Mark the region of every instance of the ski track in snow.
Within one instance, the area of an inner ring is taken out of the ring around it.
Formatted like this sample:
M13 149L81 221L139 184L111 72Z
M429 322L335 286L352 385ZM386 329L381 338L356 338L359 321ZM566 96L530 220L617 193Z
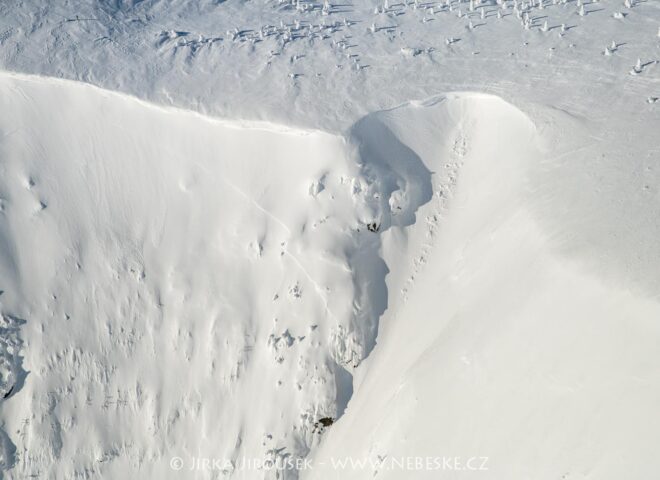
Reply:
M250 197L244 192L226 179L222 179L223 182L238 193L256 208L268 216L285 229L288 235L291 235L291 230L286 224L266 209L260 205L257 201ZM328 304L327 300L320 286L302 265L296 256L287 250L285 253L288 257L292 259L296 265L306 277L314 286L316 291L325 304L327 309Z

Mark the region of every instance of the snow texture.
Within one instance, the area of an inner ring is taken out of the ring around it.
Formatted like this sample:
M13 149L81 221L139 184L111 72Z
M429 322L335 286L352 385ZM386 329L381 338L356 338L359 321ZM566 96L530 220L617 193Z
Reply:
M0 2L0 478L95 479L341 479L476 478L599 479L648 478L659 470L660 334L660 149L657 138L660 127L660 3L654 0L483 0L318 2L303 0ZM386 469L387 458L488 457L488 472ZM241 458L279 461L304 458L314 462L314 470L245 470ZM227 459L223 468L187 469L192 458ZM371 460L361 468L331 469L334 460L347 457Z

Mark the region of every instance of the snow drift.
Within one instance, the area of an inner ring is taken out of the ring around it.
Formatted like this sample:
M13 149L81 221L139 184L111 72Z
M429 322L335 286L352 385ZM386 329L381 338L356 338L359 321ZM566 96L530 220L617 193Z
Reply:
M491 457L490 475L500 478L621 477L625 468L650 459L659 428L652 425L657 395L658 304L641 293L619 290L565 254L572 240L565 235L568 216L547 221L547 201L561 200L545 164L557 150L576 148L567 140L555 141L553 125L541 129L521 111L496 97L462 92L367 115L342 135L262 124L219 121L185 111L162 108L90 86L57 80L4 74L0 76L1 241L0 266L2 312L13 340L2 346L3 391L11 392L1 405L4 457L9 479L37 475L53 478L272 478L277 472L239 469L240 458L281 459L311 457L319 468L286 474L306 478L437 478L438 472L404 472L371 465L365 469L323 469L335 457L382 459L407 456ZM181 472L171 467L173 458L223 458L234 462L221 471Z

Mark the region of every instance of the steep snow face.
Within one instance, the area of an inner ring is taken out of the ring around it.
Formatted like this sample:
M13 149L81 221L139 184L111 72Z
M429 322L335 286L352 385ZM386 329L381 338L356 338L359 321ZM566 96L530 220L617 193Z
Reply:
M241 459L278 460L308 457L314 470L287 471L291 478L410 478L397 462L418 458L474 458L498 477L588 475L618 479L635 464L643 475L658 439L653 410L660 396L657 386L658 303L648 291L659 279L652 265L631 268L635 278L624 291L610 274L626 263L627 252L596 265L582 254L586 229L577 227L588 192L575 196L581 182L558 180L567 170L584 177L585 171L558 160L580 157L585 168L603 145L593 141L592 126L560 111L533 105L534 120L498 97L460 92L367 115L341 136L271 125L216 121L194 113L148 105L136 99L71 82L6 74L0 76L1 237L2 342L2 465L9 479L43 474L51 478L182 478L171 459L220 458L222 466L184 473L191 478L218 475L236 478L272 478L277 471L241 467ZM646 252L653 225L638 234L635 252ZM432 468L414 474L434 479L439 472ZM601 164L603 178L616 176ZM461 472L479 478L483 470ZM547 214L553 204L564 213ZM572 215L563 205L575 201Z
M313 458L317 464L349 453L355 460L407 456L488 456L490 472L456 472L456 476L511 478L646 478L659 470L652 448L658 445L658 305L660 286L660 177L658 141L660 96L660 2L654 0L414 1L182 0L55 2L0 2L0 68L80 81L231 120L223 122L73 83L0 74L0 465L10 478L175 478L258 477L262 474L225 466L226 471L174 472L171 458ZM304 472L309 478L412 478L413 472L375 468ZM467 89L499 97L469 94L435 95ZM262 119L279 123L243 124L237 119Z
M278 472L241 468L240 459L312 458L315 470L286 473L309 478L408 478L409 472L382 461L406 458L488 458L487 467L497 477L527 476L542 469L542 478L595 473L601 478L619 478L635 464L642 475L658 439L653 410L660 396L657 379L658 303L647 290L659 280L652 264L634 269L636 282L624 291L609 275L626 262L626 253L598 264L573 260L591 229L574 226L582 216L576 188L589 183L557 181L568 166L557 159L579 155L583 169L603 145L593 142L593 127L562 112L534 106L534 120L498 97L460 92L367 115L341 136L263 124L224 123L185 111L155 107L128 97L71 82L3 74L0 78L1 198L3 358L2 451L9 479L30 476L101 478L181 478L171 459L209 458L235 462L186 475L224 475L236 478L271 478ZM575 199L576 212L548 215L548 208ZM652 225L637 236L636 252L645 252ZM338 467L336 461L348 458L367 464ZM600 165L604 179L617 173ZM436 469L415 473L435 479Z
M25 386L2 404L2 416L7 434L4 465L14 464L10 479L38 475L54 478L149 478L180 478L169 462L172 457L250 458L267 459L305 456L319 437L320 419L341 417L352 392L352 372L374 347L379 317L387 307L386 266L379 256L380 234L394 225L402 227L414 223L416 207L430 199L430 171L390 133L389 138L366 122L346 139L320 132L291 130L267 124L242 125L212 120L196 114L146 105L137 100L81 84L5 74L0 77L1 236L3 247L0 260L3 312L28 321L13 323L1 355L11 357L2 384L4 390L22 386L21 367L29 372ZM239 471L235 477L254 478L255 471ZM386 143L376 146L375 130ZM20 338L25 359L20 367Z
M646 287L660 278L652 265L629 267L643 283L630 282L622 289L623 276L606 275L611 259L605 258L598 264L566 254L566 249L582 250L582 229L574 226L580 219L593 226L594 218L577 209L549 214L550 205L563 206L574 194L572 181L557 182L557 169L567 172L567 166L555 159L576 150L585 159L599 151L586 126L555 111L537 110L535 123L512 106L494 97L462 95L435 103L415 104L369 116L400 139L433 173L433 199L417 211L418 220L412 229L393 228L383 234L383 256L392 273L388 277L389 305L381 321L377 346L355 376L355 392L345 414L312 455L315 469L302 476L309 479L491 478L603 478L642 477L659 467L652 451L660 442L660 420L655 410L660 397L658 342L660 338L660 303ZM645 246L641 232L633 250L642 256ZM624 262L628 252L622 250L616 264ZM573 164L572 174L582 176L581 168Z

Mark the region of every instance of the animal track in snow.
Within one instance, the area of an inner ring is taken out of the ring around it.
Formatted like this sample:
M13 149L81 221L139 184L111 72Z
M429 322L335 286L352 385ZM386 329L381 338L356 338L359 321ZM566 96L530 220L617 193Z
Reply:
M401 290L404 302L408 301L408 293L414 284L415 279L424 267L433 248L440 224L447 212L459 177L460 170L463 165L463 159L468 153L468 140L461 132L458 137L453 141L448 161L444 166L444 171L440 177L435 179L433 188L434 192L433 199L430 206L430 211L425 218L425 235L426 241L422 243L419 252L412 260L411 273Z

